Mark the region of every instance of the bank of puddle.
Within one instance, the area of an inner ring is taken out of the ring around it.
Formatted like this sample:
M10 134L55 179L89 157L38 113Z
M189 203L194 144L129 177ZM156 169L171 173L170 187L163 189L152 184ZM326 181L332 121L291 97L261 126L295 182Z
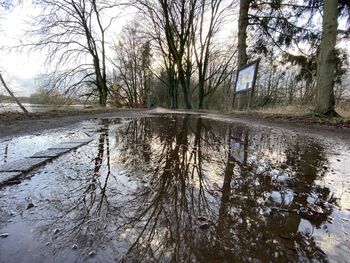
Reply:
M346 262L350 257L350 209L350 157L348 146L336 140L313 138L288 131L263 127L257 127L188 115L173 114L131 119L110 119L92 120L72 130L36 136L34 141L41 142L42 150L58 140L70 138L93 138L92 142L64 155L27 175L19 185L4 186L0 190L0 262L285 262ZM10 149L12 141L25 154L32 151L28 140L29 151L24 149L19 138L7 142ZM15 157L17 153L13 151L6 154Z

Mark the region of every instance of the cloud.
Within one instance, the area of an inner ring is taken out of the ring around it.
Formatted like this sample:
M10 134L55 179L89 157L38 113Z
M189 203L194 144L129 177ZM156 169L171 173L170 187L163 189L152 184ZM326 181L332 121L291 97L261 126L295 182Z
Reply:
M29 96L37 91L36 78L28 77L30 78L20 77L9 77L9 74L4 74L4 78L7 84L10 89L15 95L20 97L24 96L25 97L29 97ZM5 89L1 84L0 86L0 94L8 95L6 90Z
M16 80L14 82L13 87L14 91L17 96L25 96L27 97L36 92L37 87L36 86L36 79L32 78L16 78Z
M25 30L28 28L28 21L32 15L35 15L39 10L32 5L32 1L24 0L21 5L17 5L10 10L4 11L1 18L0 33L0 69L3 74L5 79L10 87L19 96L28 96L36 91L35 84L35 79L37 76L45 71L44 64L44 56L38 53L25 51L21 51L17 49L11 49L11 47L17 46L20 42L20 40L26 38ZM3 89L1 87L0 92L4 94Z

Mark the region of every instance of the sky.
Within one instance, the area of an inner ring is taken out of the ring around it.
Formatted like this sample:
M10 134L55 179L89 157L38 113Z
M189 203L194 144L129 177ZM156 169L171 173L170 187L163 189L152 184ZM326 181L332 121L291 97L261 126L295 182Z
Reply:
M22 41L25 42L27 38L26 35L26 30L30 29L28 25L31 18L40 12L40 8L35 8L32 4L32 0L23 0L22 3L4 12L0 12L0 70L7 84L16 96L29 96L37 90L39 81L40 75L48 72L48 65L45 65L45 59L46 55L44 54L23 49L22 50L8 48L16 46ZM134 15L134 10L129 10L128 12L124 12L122 16L118 19L118 23L114 24L111 34L117 35L121 30L122 27L127 21L132 19ZM8 95L3 87L0 84L0 94L4 94Z
M37 13L29 1L23 1L23 4L17 6L11 10L7 10L3 12L0 21L1 28L0 37L0 47L3 47L0 51L0 69L7 84L14 92L18 96L28 96L33 92L33 88L35 85L35 77L39 72L43 71L43 57L33 53L31 54L27 51L22 51L16 50L10 51L7 47L18 45L18 39L24 38L24 31L26 28L26 19L29 19L29 15ZM4 88L0 86L0 93L5 93Z
M16 49L9 50L8 47L19 45L20 41L25 42L27 39L25 31L30 29L30 18L36 15L40 14L40 8L35 8L32 4L32 0L22 0L21 3L3 13L0 19L0 47L0 69L7 84L16 96L29 96L36 91L38 87L37 83L40 83L40 75L48 73L49 69L49 65L45 65L45 59L46 55L41 53L34 53L24 49L20 50ZM113 24L109 33L110 45L115 41L123 26L134 18L136 11L129 7L121 12L123 13L118 18L117 23ZM237 29L236 21L233 21L230 32L232 34L232 28ZM7 94L4 88L0 84L0 94Z
M20 50L16 49L9 50L8 47L19 45L20 41L26 42L24 41L27 39L25 31L29 29L29 22L31 17L40 13L40 8L35 8L32 4L32 0L22 0L21 3L5 12L0 12L0 70L5 80L16 96L29 96L37 90L39 81L38 80L41 74L46 74L49 68L45 63L45 54L30 52L24 49ZM124 11L122 16L118 19L116 24L112 26L113 30L109 34L115 38L122 28L127 22L132 20L135 15L135 10L128 11ZM233 21L233 23L229 26L230 30L230 36L237 26L237 21ZM5 90L0 84L0 94L5 94L7 95ZM342 46L349 46L342 42Z

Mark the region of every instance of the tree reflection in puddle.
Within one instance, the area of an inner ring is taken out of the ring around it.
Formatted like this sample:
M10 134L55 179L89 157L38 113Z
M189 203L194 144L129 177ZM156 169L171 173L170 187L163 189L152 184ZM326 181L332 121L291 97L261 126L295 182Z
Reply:
M97 250L96 258L108 261L116 258L132 262L277 262L312 260L327 261L327 256L318 245L313 237L312 228L326 227L336 201L329 189L316 183L325 174L326 160L323 147L313 140L301 138L297 140L269 131L263 131L245 126L183 115L169 115L136 119L123 123L118 119L101 121L97 134L96 147L82 157L82 161L88 159L92 162L76 172L75 176L65 177L64 198L58 189L52 193L50 213L55 219L41 226L40 233L47 233L57 228L56 245L75 247L85 256ZM84 257L75 256L74 261L84 261ZM311 228L303 229L306 221Z
M272 256L276 261L295 260L302 258L326 260L326 256L317 246L310 233L298 233L300 223L303 218L309 220L314 227L319 227L331 212L331 206L321 207L331 200L329 189L318 186L314 183L322 174L325 160L322 154L322 147L313 142L305 145L301 142L280 146L284 151L286 167L280 168L263 155L259 156L250 140L255 137L255 145L268 145L268 150L274 152L273 140L268 134L263 134L257 141L259 134L255 134L247 128L185 116L142 119L130 122L127 128L120 134L122 149L120 154L126 160L124 164L128 171L132 171L131 177L137 178L144 183L134 193L127 193L132 197L119 207L129 212L116 232L131 243L126 254L132 262L163 261L197 261L224 262L260 260L270 261ZM237 161L229 145L232 135L242 141L242 160ZM208 229L203 229L196 224L198 217L208 218ZM313 205L321 209L317 213L311 209ZM255 156L255 161L249 161L249 154Z

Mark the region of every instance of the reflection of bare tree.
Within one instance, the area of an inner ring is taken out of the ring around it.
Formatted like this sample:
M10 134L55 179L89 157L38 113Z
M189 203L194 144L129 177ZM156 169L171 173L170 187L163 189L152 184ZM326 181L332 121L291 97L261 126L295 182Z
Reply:
M106 193L106 189L108 184L108 180L111 174L110 163L110 156L109 133L109 121L104 119L103 123L103 127L99 131L100 133L98 143L98 151L97 156L95 159L95 164L94 173L92 174L92 178L91 183L88 187L85 193L90 193L90 202L88 212L92 209L96 200L96 189L98 186L99 190L99 200L97 208L97 214L100 215L103 203L106 202L107 206L107 209L109 209L109 203L107 199ZM100 171L102 165L104 160L104 152L106 151L106 163L107 173L106 171L105 179L101 181L96 179L101 176ZM84 196L83 199L84 204L86 205L86 196ZM106 150L104 147L106 144Z
M293 180L287 180L283 183L255 173L256 166L248 162L248 148L251 138L247 129L233 127L228 133L228 126L217 123L211 125L199 118L194 118L196 126L192 127L192 118L186 117L182 119L173 116L171 122L166 118L160 118L159 122L151 122L149 128L154 132L152 140L159 139L161 147L152 152L151 160L155 165L150 173L143 174L144 186L139 188L128 208L133 210L132 216L118 230L122 232L133 229L139 229L128 251L129 258L134 262L147 261L151 258L161 261L177 261L194 259L198 261L225 262L248 260L247 257L270 261L273 254L276 261L283 261L287 257L296 259L309 251L314 251L305 258L325 259L315 243L298 234L298 228L302 215L292 211L294 203L298 203L296 198L278 213L273 209L276 204L272 203L267 194L274 190L284 196L286 189L291 192L298 191ZM225 167L222 171L223 179L219 196L214 194L207 180L205 165L214 155L219 153L217 145L224 145L232 135L241 139L243 147L244 163L237 163L228 153ZM205 215L215 220L215 225L206 232L197 228L194 222L198 215ZM316 173L309 183L313 183L322 173ZM321 166L323 161L322 156L316 156L320 163L312 165ZM299 168L291 166L291 174L295 174ZM302 190L311 193L315 186ZM137 155L139 165L142 158ZM306 147L305 154L311 154ZM290 229L287 236L284 229ZM310 156L302 156L307 161ZM267 144L269 150L273 145ZM296 248L302 252L295 253ZM269 137L265 135L264 140Z
M3 162L6 163L7 162L8 154L8 144L6 144L5 147L4 151L4 155Z
M320 168L324 166L324 159L321 147L315 143L301 149L296 145L295 149L288 147L286 153L287 163L291 165L292 174L297 174L299 178L290 178L283 182L283 188L280 181L268 180L254 175L254 167L252 173L242 165L238 175L234 173L234 163L229 154L226 166L219 217L216 229L217 240L221 241L215 245L216 258L221 262L240 261L247 257L261 261L271 261L282 262L290 260L297 261L301 258L323 261L327 260L326 256L316 244L311 236L306 236L299 232L299 228L302 218L307 218L316 227L326 220L332 210L324 209L322 214L311 214L299 213L302 208L316 206L308 198L312 193L319 204L329 200L329 189L317 186L315 181L324 174ZM287 204L276 204L281 208L271 210L271 206L277 205L266 198L266 194L272 191L279 193L283 199L286 189L293 194L291 202ZM237 182L232 184L232 178Z
M57 200L54 205L60 216L53 224L63 229L60 239L67 242L74 240L81 247L92 249L104 245L112 248L119 257L123 253L129 262L185 262L194 261L198 262L297 261L301 258L321 261L326 259L312 238L298 232L302 219L306 219L315 227L320 227L332 210L324 210L324 214L311 217L304 213L297 213L300 208L329 201L330 195L329 189L317 185L315 181L323 176L325 161L323 150L317 143L307 144L283 144L284 140L278 137L278 152L285 157L285 168L281 168L267 156L259 153L274 150L274 141L269 134L261 136L245 127L187 116L170 115L133 120L114 130L112 120L102 122L98 131L98 140L91 165L86 174L79 174L75 180L66 181L68 200ZM243 162L237 162L229 152L229 141L232 136L240 140L243 153ZM208 223L204 228L198 224L198 217L206 218ZM264 172L260 171L262 159L265 165ZM287 178L281 180L280 174L286 174ZM315 202L310 203L310 195ZM280 175L274 177L276 170ZM277 200L274 196L279 196L281 201Z
M119 211L117 205L110 203L109 196L111 191L108 187L114 177L111 171L110 162L109 120L102 120L98 132L98 138L96 148L97 152L91 163L92 165L85 174L78 174L74 177L70 176L65 177L66 181L61 182L68 188L65 193L63 198L61 193L57 195L53 195L50 201L54 214L58 214L59 216L50 217L50 214L46 215L46 224L41 228L42 235L55 237L60 245L55 247L60 250L60 246L65 247L72 247L74 243L80 249L84 251L85 257L90 251L95 250L103 244L108 244L110 241L110 233L108 232L107 223L110 219L111 215L115 214Z
M130 209L134 209L134 213L119 230L134 229L141 224L141 228L133 243L128 250L128 256L135 262L147 261L147 259L154 258L158 261L179 261L182 259L189 259L187 253L192 244L187 244L185 248L179 240L189 240L189 236L193 236L192 225L196 216L208 212L208 204L206 201L202 179L200 175L201 167L201 148L200 143L201 127L200 120L197 121L194 143L194 147L190 147L189 139L189 129L190 125L188 116L181 118L177 118L166 124L170 126L170 129L156 135L162 145L157 156L157 166L153 168L148 178L149 187L142 187L134 195L133 202L128 204ZM140 203L146 204L140 207ZM170 256L168 251L172 251ZM194 185L195 182L199 184Z

